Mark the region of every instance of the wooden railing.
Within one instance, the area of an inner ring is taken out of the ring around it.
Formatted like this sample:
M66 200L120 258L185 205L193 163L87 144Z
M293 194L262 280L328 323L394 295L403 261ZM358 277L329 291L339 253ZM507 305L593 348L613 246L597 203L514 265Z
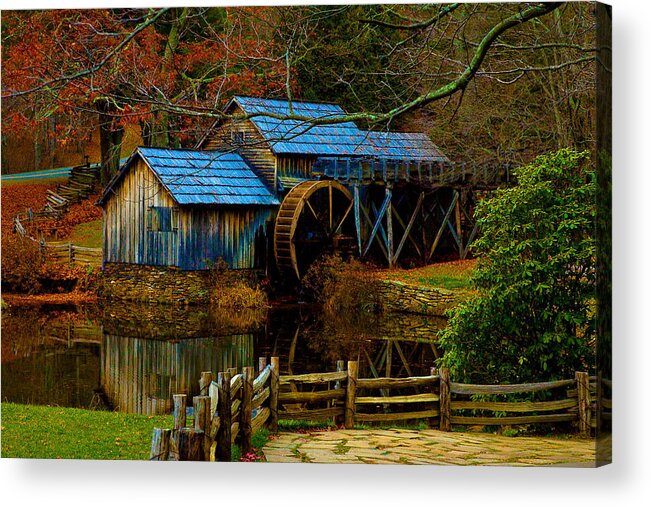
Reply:
M102 260L102 248L96 248L84 247L69 243L42 243L44 250L48 253L50 253L55 261L64 262L84 264L101 264Z
M338 361L336 372L280 376L279 358L272 357L270 366L261 358L258 377L254 377L254 368L246 367L237 375L234 369L218 374L216 382L212 380L212 372L204 372L199 382L201 395L193 398L194 414L194 428L186 427L185 395L174 395L174 430L154 429L151 454L151 460L193 460L230 461L232 444L239 443L243 453L250 452L252 433L265 426L276 433L279 419L320 421L330 420L350 430L357 424L426 420L430 426L450 432L453 425L504 425L575 422L580 433L586 434L612 417L611 383L599 377L590 377L584 372L577 372L574 379L535 383L499 385L476 385L451 382L448 369L431 369L429 376L398 378L357 378L358 363L350 360L344 372L344 361ZM498 401L500 396L545 392L545 401Z

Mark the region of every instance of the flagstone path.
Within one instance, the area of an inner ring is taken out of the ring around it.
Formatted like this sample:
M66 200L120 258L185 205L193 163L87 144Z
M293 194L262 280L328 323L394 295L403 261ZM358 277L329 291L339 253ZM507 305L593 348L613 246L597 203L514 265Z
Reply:
M349 430L317 431L306 433L282 433L271 440L263 449L267 461L278 463L336 463L359 464L417 464L462 465L543 466L572 466L591 467L595 465L595 443L593 439L569 438L508 437L485 433L469 432L444 432L436 430L411 430L405 429L379 430Z

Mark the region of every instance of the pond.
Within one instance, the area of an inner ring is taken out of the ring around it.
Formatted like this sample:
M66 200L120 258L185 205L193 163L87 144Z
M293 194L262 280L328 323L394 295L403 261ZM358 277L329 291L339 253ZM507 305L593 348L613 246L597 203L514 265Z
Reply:
M218 372L232 367L257 366L259 357L280 356L281 374L335 371L337 360L358 360L360 377L426 375L440 353L432 339L445 322L442 318L413 314L361 315L341 313L325 315L318 307L306 305L285 305L258 311L240 311L198 306L181 307L140 305L121 302L79 306L63 305L14 307L2 314L2 400L10 402L117 410L130 413L157 414L170 412L173 394L184 393L193 396L198 394L198 380L202 371Z

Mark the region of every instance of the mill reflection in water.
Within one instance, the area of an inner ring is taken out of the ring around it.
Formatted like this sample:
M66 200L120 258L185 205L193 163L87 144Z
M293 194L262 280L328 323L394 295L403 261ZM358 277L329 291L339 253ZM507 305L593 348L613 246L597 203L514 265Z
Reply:
M173 394L184 393L191 397L198 394L198 380L202 371L210 370L214 372L257 365L257 357L280 356L281 373L302 373L334 370L337 360L359 360L362 377L426 375L439 353L432 338L445 321L439 318L415 315L323 315L318 308L301 305L285 306L266 311L237 311L206 307L184 307L110 304L78 307L50 307L14 309L2 319L3 343L2 368L3 400L21 403L54 404L63 406L98 407L101 400L107 408L133 413L158 414L170 412Z

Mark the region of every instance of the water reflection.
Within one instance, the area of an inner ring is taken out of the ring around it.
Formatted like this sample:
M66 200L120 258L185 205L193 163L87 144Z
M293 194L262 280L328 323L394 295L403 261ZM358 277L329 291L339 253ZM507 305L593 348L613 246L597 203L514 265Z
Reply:
M257 357L279 355L282 373L298 373L335 370L337 360L359 360L361 376L398 376L426 374L439 353L431 339L444 320L431 317L411 315L393 315L389 318L372 315L322 315L318 308L303 306L285 306L267 311L240 312L206 307L177 307L121 304L75 307L48 307L13 309L2 317L2 372L3 400L21 403L51 404L79 407L98 407L102 401L106 408L135 413L156 414L170 412L172 395L176 393L198 394L198 378L203 370L219 371L257 365Z

